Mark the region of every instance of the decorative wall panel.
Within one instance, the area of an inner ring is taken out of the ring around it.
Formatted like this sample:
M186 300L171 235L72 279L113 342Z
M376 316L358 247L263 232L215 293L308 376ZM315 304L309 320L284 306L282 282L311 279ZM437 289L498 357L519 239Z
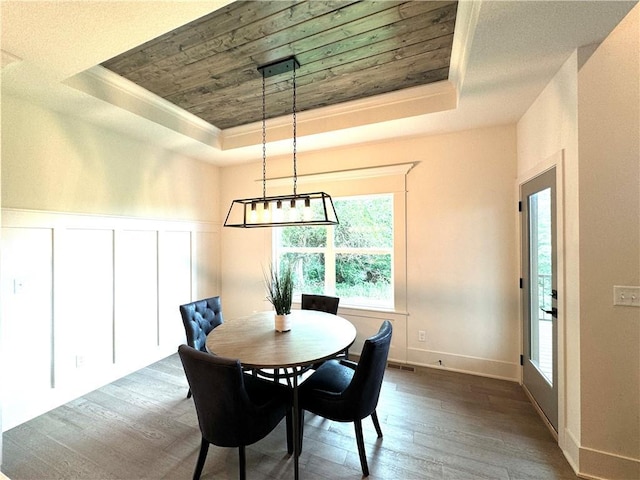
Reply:
M178 308L180 304L219 293L219 226L203 222L187 222L2 209L3 243L1 268L2 288L2 322L3 429L9 429L74 398L176 352L178 345L186 341ZM20 368L12 368L20 358Z

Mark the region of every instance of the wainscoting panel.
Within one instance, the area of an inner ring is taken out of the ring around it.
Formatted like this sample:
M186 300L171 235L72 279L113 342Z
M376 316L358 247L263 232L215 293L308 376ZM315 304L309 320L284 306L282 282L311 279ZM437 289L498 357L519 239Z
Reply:
M3 429L7 430L51 409L176 352L178 345L186 341L178 307L182 303L219 294L219 225L202 222L176 221L7 209L2 209L3 244L0 276L2 283L2 331Z
M117 231L115 237L115 323L114 327L115 349L115 362L133 366L137 365L141 367L153 361L159 342L158 315L158 265L157 231L128 231Z
M45 228L5 228L2 233L2 277L1 301L3 322L0 336L2 356L2 373L3 428L10 428L12 416L28 418L40 413L30 399L40 397L52 388L52 277L51 273L52 261L52 230Z
M68 388L76 384L86 371L108 370L113 363L113 320L114 316L113 305L113 231L108 229L63 229L55 228L54 252L55 258L53 268L55 273L53 290L55 307L54 314L54 333L53 342L55 353L54 360L55 388ZM3 318L10 323L14 320Z
M162 356L170 355L176 352L179 344L186 343L186 336L179 312L179 305L191 302L192 281L191 276L191 246L192 236L191 232L179 231L159 232L159 284L158 288L159 296L158 300L159 316L159 345ZM215 251L215 244L209 247ZM216 234L211 234L214 239Z

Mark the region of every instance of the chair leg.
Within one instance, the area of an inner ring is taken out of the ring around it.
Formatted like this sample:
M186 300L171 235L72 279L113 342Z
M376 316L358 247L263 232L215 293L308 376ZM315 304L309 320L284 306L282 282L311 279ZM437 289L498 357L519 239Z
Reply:
M376 410L374 410L371 416L372 420L378 436L378 438L382 438L383 436L382 432L377 415Z
M191 390L189 387L188 393L186 398L188 399L191 398L192 394Z
M361 420L355 420L354 423L357 443L363 475L365 477L369 476L369 471L366 456Z
M239 446L239 476L240 480L246 480L246 466L245 447L246 446L243 445Z
M286 415L286 430L287 448L288 454L293 454L293 413L291 408L288 408Z
M200 451L199 454L196 466L193 477L193 480L199 480L201 475L208 452L209 442L202 438Z
M300 409L299 411L298 422L298 453L301 454L302 452L303 441L304 429L304 421L305 413L304 409Z

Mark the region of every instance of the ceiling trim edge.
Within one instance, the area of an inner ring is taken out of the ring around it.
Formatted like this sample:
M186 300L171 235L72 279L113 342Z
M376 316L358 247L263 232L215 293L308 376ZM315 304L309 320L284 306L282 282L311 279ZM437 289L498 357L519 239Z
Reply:
M379 177L386 176L407 175L410 170L415 166L417 162L405 163L353 169L339 170L327 172L297 175L297 183L302 184L339 181ZM271 187L287 186L291 183L292 176L267 178L265 183ZM256 179L255 182L262 182L262 179Z
M456 19L450 64L449 79L453 84L456 89L458 96L458 100L463 87L472 44L478 22L479 14L482 4L482 0L474 1L459 1L456 15Z
M452 83L448 81L441 81L357 100L297 113L297 131L299 137L355 127L454 109L457 107L457 93ZM262 138L262 122L253 123L223 130L222 150L229 150L259 143ZM291 114L267 120L267 134L270 142L291 138Z
M82 92L104 101L205 144L220 149L221 147L221 130L198 117L180 108L147 90L101 66L97 65L66 80L63 83Z

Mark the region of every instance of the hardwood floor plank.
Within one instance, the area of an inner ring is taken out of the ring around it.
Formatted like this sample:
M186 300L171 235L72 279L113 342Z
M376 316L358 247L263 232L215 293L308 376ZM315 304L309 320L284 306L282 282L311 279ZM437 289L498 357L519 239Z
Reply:
M379 440L369 418L362 422L371 480L424 479L573 480L577 479L556 443L518 385L514 383L434 369L403 370L388 368L377 409L384 437ZM55 480L59 479L118 480L152 479L169 480L191 479L201 440L193 401L186 398L187 384L178 356L173 355L4 433L3 472L13 480ZM301 478L307 480L362 479L360 463L352 424L335 422L307 413L305 417L304 444L300 462ZM270 435L247 448L247 473L252 480L293 478L293 459L286 452L285 426L283 421ZM211 446L201 479L233 479L238 477L238 449Z

